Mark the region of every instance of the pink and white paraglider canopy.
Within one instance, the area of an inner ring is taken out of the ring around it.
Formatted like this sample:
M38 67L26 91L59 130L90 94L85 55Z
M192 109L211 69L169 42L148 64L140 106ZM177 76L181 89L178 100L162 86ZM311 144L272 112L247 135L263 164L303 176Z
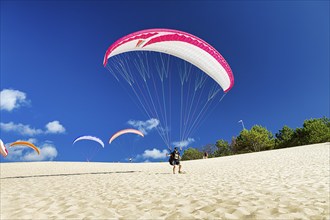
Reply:
M125 129L121 130L117 132L113 135L112 136L109 141L110 145L114 139L115 140L118 137L124 134L126 134L130 133L139 135L143 137L144 137L144 135L141 131L134 129Z
M8 152L4 144L0 138L0 154L4 157L6 157L8 154Z
M106 52L103 63L106 67L109 58L122 53L133 51L151 51L160 52L172 55L182 59L196 66L215 80L222 88L226 93L234 86L234 79L232 71L229 65L219 52L206 42L199 38L188 33L176 30L166 29L149 29L132 33L121 38L111 45Z

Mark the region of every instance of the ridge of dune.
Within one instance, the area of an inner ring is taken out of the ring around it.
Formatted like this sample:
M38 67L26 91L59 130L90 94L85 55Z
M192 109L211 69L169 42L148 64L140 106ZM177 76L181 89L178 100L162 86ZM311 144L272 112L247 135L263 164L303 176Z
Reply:
M187 173L182 175L173 175L171 167L168 163L110 163L64 162L34 162L0 163L0 182L1 188L0 219L43 219L47 218L68 219L72 218L79 219L121 218L128 219L274 219L329 219L330 157L330 143L323 143L261 152L182 162L183 168Z

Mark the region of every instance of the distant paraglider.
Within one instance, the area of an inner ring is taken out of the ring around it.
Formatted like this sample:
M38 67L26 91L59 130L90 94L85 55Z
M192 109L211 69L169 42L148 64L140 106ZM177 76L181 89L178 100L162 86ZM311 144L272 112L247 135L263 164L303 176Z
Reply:
M109 141L109 144L118 137L124 134L131 133L139 135L143 137L144 137L144 135L141 131L134 129L123 129L125 130L121 130L117 132L113 135L112 136Z
M2 140L0 138L0 152L3 157L6 157L8 154L8 152Z
M96 137L92 136L83 136L76 138L73 143L74 145L77 141L84 140L89 140L94 141L98 143L104 148L104 144L102 140Z
M40 151L39 148L38 148L33 144L29 142L25 141L18 141L10 144L11 147L18 146L26 146L31 148L35 150L38 154L39 155L40 155Z
M88 162L92 160L92 159L97 153L101 148L98 146L101 145L103 149L104 147L104 143L100 138L93 136L88 135L84 135L77 138L73 141L73 146L76 142L84 140L92 141L95 142L91 145L87 145L81 144L85 146L86 147L80 148L80 150L79 151L82 156L85 157ZM98 144L93 144L96 142Z

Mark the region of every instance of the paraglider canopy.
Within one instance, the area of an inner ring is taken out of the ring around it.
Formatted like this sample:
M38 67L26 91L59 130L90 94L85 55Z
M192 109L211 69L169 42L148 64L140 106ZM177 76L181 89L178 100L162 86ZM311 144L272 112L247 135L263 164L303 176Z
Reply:
M133 51L151 51L160 52L172 55L187 61L202 70L212 78L221 86L224 92L228 92L234 85L234 77L230 66L219 52L209 44L203 40L191 34L181 31L170 29L148 29L132 33L119 39L108 48L104 57L103 65L106 66L109 58L122 53Z
M113 135L112 136L109 141L109 144L118 137L124 134L131 133L139 135L143 137L144 137L144 135L141 131L134 129L123 129L125 130L121 130L117 132Z
M2 140L0 138L0 152L3 157L6 157L8 154L8 152Z
M73 143L74 145L77 141L84 140L89 140L94 141L98 143L104 148L104 144L102 140L96 137L92 136L81 136L77 138L76 138Z
M10 146L12 147L21 145L22 146L26 146L31 148L35 150L38 154L39 156L40 152L39 148L38 148L33 144L29 142L25 141L16 141L18 142L11 143Z
M80 154L84 157L86 158L87 162L91 161L91 160L101 148L98 146L101 145L103 149L104 148L104 144L102 140L101 139L94 136L86 135L76 138L73 142L73 146L76 142L80 141L85 140L93 141L94 143L86 148L79 149ZM94 144L95 142L99 144Z
M103 64L120 84L125 88L129 95L142 111L146 114L145 116L151 119L156 119L159 123L154 127L166 145L169 149L173 139L183 143L188 141L206 119L223 99L227 93L234 85L234 77L230 66L218 51L208 43L201 39L191 34L181 31L170 29L148 29L132 33L119 39L112 44L107 50L104 57ZM115 137L108 142L113 141Z

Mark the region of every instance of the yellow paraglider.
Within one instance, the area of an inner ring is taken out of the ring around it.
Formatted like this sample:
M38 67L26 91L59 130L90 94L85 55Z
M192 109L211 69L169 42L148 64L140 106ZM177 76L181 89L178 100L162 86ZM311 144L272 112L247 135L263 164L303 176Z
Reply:
M10 144L11 147L20 145L29 147L35 150L38 154L39 156L40 152L39 148L38 148L33 144L29 142L25 141L18 141Z

